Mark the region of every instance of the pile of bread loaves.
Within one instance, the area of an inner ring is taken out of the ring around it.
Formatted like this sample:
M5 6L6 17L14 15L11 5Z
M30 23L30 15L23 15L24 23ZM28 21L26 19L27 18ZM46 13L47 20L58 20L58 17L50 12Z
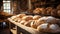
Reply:
M56 16L60 17L60 5L59 5L55 8L51 7L43 8L37 8L34 10L33 11L34 14L38 14L47 15Z
M18 14L20 15L12 16L11 18L12 20L19 23L28 27L31 27L36 29L41 32L60 32L59 28L60 30L60 19L55 18L51 16L44 17L46 16L42 17L39 15L35 15L35 16L23 14Z

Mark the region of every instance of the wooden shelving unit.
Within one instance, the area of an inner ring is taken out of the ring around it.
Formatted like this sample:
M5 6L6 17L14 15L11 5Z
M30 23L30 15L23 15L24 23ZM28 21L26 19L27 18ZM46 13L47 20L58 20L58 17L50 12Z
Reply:
M28 27L19 23L14 21L10 18L7 19L10 21L9 26L10 30L11 28L11 24L14 24L16 27L16 34L21 34L19 33L28 34L55 34L60 32L59 30L59 32L55 31L51 32L41 32L36 29L32 28L33 27Z

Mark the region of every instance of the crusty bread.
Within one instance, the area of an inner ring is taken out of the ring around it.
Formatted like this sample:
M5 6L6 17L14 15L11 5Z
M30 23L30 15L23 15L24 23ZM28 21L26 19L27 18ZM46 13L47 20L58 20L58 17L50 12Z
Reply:
M23 25L25 24L23 23L27 23L25 22L27 21L23 20L19 23Z
M48 7L46 8L47 14L47 15L51 15L51 11L54 9L52 7Z
M60 5L59 6L58 4L57 9L60 10Z
M52 30L56 30L60 27L56 24L52 24L48 27Z
M57 9L53 9L51 12L51 16L57 16Z
M57 13L60 18L60 10L58 10Z
M31 25L32 20L30 20L25 23L23 24L26 26L30 27L30 23Z
M37 20L33 20L30 25L32 28L37 28L37 24L36 26L37 23ZM35 25L35 23L36 23L36 24Z
M33 20L37 20L42 17L38 15L35 15L33 18Z
M27 15L25 14L17 14L19 15L15 15L20 18L21 18Z
M45 9L43 8L37 8L32 12L35 14L42 14L42 11Z
M33 22L31 22L31 27L36 28L38 28L36 27L42 24L46 22L45 21L42 17L38 20L33 20Z
M57 22L56 18L50 16L48 17L47 18L46 22L49 23L56 24Z
M33 20L33 17L31 16L25 16L21 19L26 21Z
M48 31L47 26L48 28L48 23L44 23L44 24L39 25L37 28L38 31L43 32L47 32Z
M16 16L12 16L11 18L12 20L16 18Z

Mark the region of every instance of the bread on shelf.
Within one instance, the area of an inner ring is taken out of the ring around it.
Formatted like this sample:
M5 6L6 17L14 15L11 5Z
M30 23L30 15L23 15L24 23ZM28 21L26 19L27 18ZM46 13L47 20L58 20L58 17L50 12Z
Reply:
M30 20L26 22L25 21L24 25L30 27L32 27L30 25L33 20Z
M57 13L60 18L60 10L58 10Z
M33 20L37 20L42 17L39 15L35 15L33 18Z
M37 28L38 31L43 32L47 31L48 23L44 23L44 24L39 25Z
M25 16L21 19L23 20L30 21L28 20L33 20L33 16Z

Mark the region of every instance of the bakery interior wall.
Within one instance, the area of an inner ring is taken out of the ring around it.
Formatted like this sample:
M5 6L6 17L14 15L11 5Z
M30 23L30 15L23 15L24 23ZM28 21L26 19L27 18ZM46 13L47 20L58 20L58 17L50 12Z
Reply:
M3 0L0 0L0 12L1 10L1 9L3 5Z
M25 0L12 0L12 6L14 15L15 14L20 14L18 13L23 12L27 10L28 9L27 2L29 1Z
M60 5L60 0L32 0L32 4L34 8L40 7L44 7L42 8L47 7L56 7L59 3Z
M31 10L32 11L36 8L40 7L38 8L42 7L44 8L48 7L52 7L56 8L56 6L60 4L60 0L15 0L11 0L11 8L14 14L18 14L22 12L29 11ZM1 3L0 8L1 10L1 7L3 4L2 0L0 0ZM30 1L30 3L28 2Z
M24 12L28 10L32 9L33 10L36 8L41 7L45 8L48 7L52 7L56 8L60 3L60 0L16 0L12 0L12 5L14 13L19 14L20 12ZM30 3L28 2L30 1ZM30 4L31 6L29 6ZM28 8L30 7L30 9Z

